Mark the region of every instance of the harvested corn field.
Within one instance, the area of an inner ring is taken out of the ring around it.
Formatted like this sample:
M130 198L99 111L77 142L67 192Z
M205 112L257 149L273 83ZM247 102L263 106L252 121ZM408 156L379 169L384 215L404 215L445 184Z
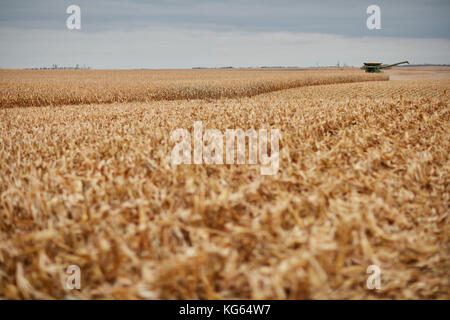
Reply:
M130 103L117 103L115 88L121 84L117 77L111 86L102 88L99 81L78 91L68 83L51 85L51 81L14 81L9 74L8 85L1 84L0 138L0 296L9 299L37 298L146 299L310 299L360 298L365 299L449 299L450 260L449 221L450 182L449 163L450 136L449 81L389 81L320 85L277 91L259 95L234 93L229 99L208 94L197 100L154 101L145 94ZM277 128L281 130L279 169L276 175L263 176L256 165L172 165L170 156L174 143L169 139L173 130L183 127L192 133L194 121L202 121L204 127L224 131L228 128ZM253 76L240 78L245 72L222 71L225 85L212 82L214 88L252 88ZM66 290L64 270L70 265L78 265L82 273L80 290ZM368 266L376 264L381 270L381 290L369 290L366 285ZM339 71L332 71L328 79L326 71L305 77L321 79L318 83L334 83ZM57 92L67 85L75 92L74 99L58 98ZM121 91L127 102L136 93L131 83ZM277 79L295 78L298 72L275 71ZM210 90L207 70L195 85ZM160 85L177 86L181 83L165 79ZM143 82L136 85L137 91L145 87ZM94 104L102 99L112 104ZM177 99L194 97L175 94Z

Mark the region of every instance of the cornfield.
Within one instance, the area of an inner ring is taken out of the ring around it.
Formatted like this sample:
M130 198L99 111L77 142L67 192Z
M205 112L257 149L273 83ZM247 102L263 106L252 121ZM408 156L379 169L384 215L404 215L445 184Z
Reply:
M387 79L382 75L366 75L357 71L326 70L322 71L125 71L119 76L112 71L1 71L0 102L0 297L10 299L282 299L449 299L450 260L449 169L450 132L449 81L366 81ZM280 166L277 176L262 176L255 165L171 165L169 133L178 127L192 131L194 121L202 121L205 128L281 129ZM74 264L81 268L81 290L68 290L64 285L66 267ZM368 290L366 267L375 264L381 268L381 290Z
M276 70L245 69L243 70L139 70L135 71L123 70L49 70L37 72L30 70L0 70L0 106L6 107L53 106L75 104L100 104L118 102L146 102L158 100L206 99L213 99L247 97L269 92L298 87L324 84L387 80L385 75L364 74L351 69L343 71L323 70L319 72L310 70Z

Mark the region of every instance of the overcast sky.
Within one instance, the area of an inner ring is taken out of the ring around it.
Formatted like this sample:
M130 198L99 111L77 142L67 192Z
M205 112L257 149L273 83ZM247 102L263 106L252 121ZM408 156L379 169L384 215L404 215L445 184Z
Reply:
M394 62L408 59L412 63L450 63L450 0L324 0L295 1L291 0L233 0L229 1L203 0L135 0L131 1L121 0L26 0L6 1L0 0L0 68L17 68L49 66L55 63L62 66L87 65L97 68L177 68L231 66L319 66L342 64L359 65L366 61ZM73 3L81 7L81 30L68 30L66 26L66 8ZM372 3L381 7L381 30L369 30L366 26L367 15L366 10Z

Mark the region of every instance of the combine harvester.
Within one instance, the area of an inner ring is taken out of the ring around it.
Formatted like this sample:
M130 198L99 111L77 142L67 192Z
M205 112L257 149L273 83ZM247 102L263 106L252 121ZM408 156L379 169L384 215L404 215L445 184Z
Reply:
M383 71L380 69L388 69L394 66L396 66L402 64L409 64L409 62L407 61L397 63L393 64L386 65L388 64L376 63L374 62L364 63L364 66L361 67L362 70L365 70L365 72L372 73L379 73Z

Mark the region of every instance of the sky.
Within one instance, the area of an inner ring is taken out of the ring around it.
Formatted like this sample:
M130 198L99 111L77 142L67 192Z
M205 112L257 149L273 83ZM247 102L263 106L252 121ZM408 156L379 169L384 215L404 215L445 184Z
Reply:
M357 66L366 61L378 61L387 63L408 60L413 64L431 63L450 64L450 0L305 0L232 0L228 1L204 0L69 0L22 0L8 1L0 0L0 68L27 68L57 65L64 66L85 65L100 69L220 67L296 66L309 67L343 64ZM381 30L369 30L366 25L367 7L374 4L381 9ZM69 5L78 5L81 10L81 30L70 30L65 26L69 14L65 11Z

